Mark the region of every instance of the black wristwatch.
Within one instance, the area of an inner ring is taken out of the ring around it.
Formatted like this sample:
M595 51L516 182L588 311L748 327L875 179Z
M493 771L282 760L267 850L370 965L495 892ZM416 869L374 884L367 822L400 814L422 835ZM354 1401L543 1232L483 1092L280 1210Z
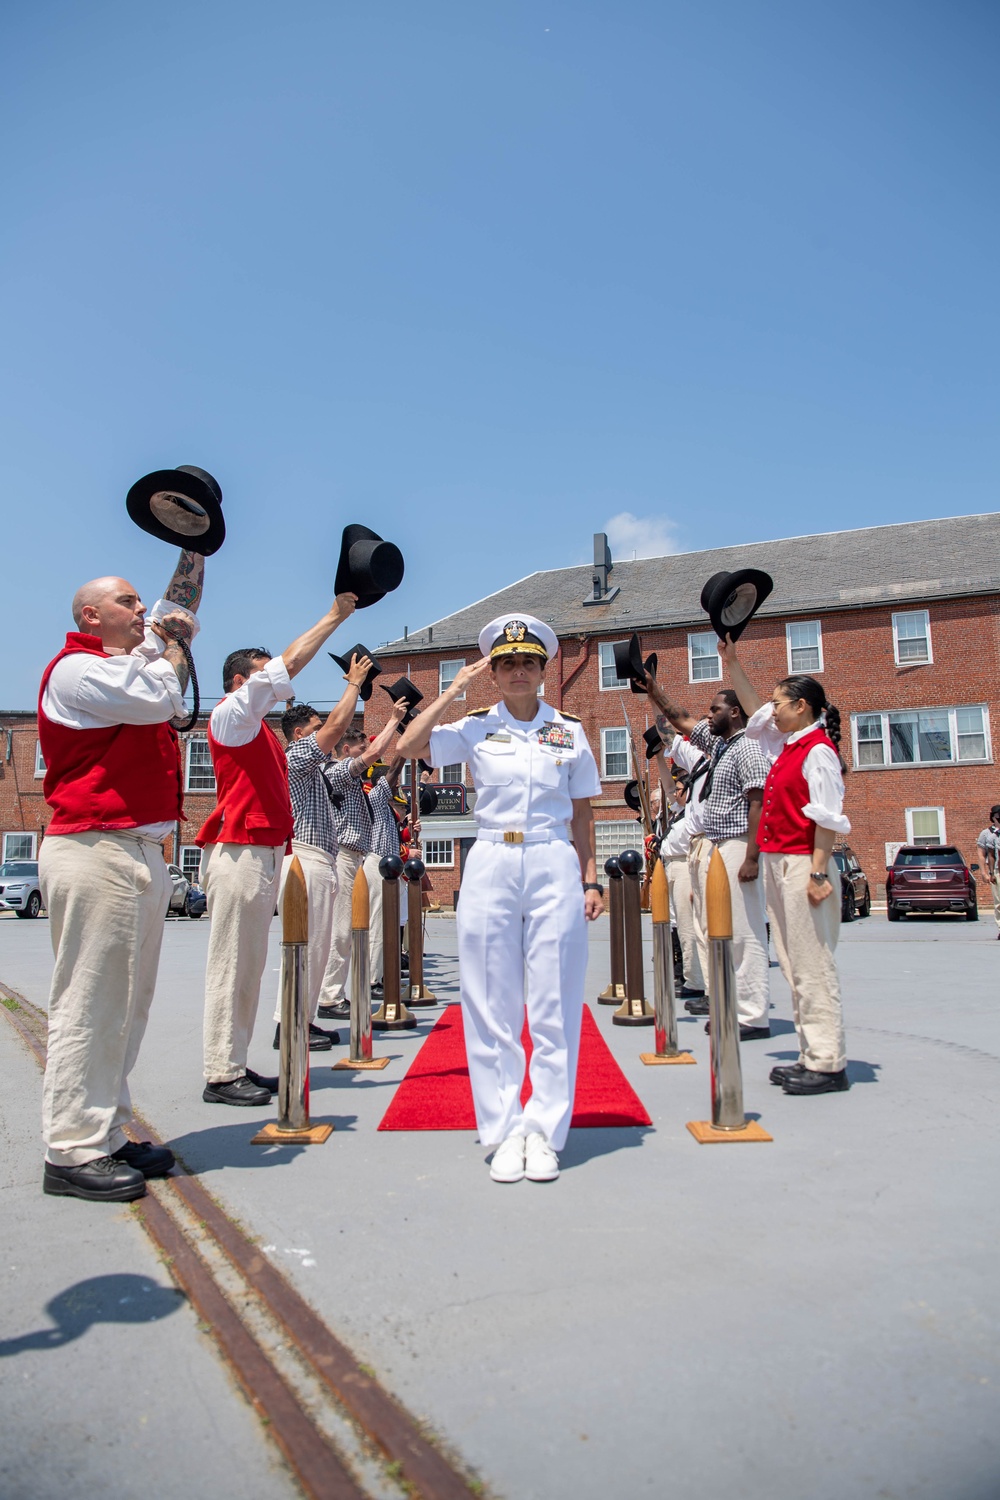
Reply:
M604 893L604 887L598 883L590 883L584 882L583 887L584 891L597 891L603 899Z

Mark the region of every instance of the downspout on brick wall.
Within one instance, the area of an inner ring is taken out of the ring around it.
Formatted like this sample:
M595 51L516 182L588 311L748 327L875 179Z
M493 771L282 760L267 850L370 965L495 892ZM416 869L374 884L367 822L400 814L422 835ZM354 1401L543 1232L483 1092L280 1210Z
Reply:
M561 711L563 707L563 696L565 691L587 664L590 655L591 637L576 637L583 642L584 650L580 660L567 677L563 680L562 673L563 656L561 651L559 656L560 676L557 688L557 710Z

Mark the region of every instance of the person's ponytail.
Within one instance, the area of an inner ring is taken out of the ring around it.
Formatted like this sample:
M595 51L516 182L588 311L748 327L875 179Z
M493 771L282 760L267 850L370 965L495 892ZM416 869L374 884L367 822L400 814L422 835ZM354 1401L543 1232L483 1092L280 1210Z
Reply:
M793 702L801 699L807 702L817 720L823 715L828 736L836 748L842 771L847 771L840 749L841 737L841 717L839 709L828 701L825 691L817 679L805 674L796 674L781 680L777 686Z

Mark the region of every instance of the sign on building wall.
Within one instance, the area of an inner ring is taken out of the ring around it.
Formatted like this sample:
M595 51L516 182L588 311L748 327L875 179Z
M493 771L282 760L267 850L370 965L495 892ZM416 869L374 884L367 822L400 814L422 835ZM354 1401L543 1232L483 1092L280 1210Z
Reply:
M460 784L434 784L433 789L437 794L437 804L433 813L428 815L432 817L443 816L457 816L466 814L466 788Z

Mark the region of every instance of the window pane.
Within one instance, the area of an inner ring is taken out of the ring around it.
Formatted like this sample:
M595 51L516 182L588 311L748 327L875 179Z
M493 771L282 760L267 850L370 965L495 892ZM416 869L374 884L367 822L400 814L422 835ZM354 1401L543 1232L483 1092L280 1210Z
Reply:
M604 765L603 775L607 778L626 778L629 772L629 756L626 729L602 729L602 746Z
M700 633L688 635L691 668L690 681L702 681L721 680L721 661L717 649L717 638L714 633Z
M881 765L885 763L881 714L859 715L857 719L858 761L859 765Z
M918 736L919 758L922 762L929 761L948 761L952 759L950 734L947 711L923 711L919 713L918 726Z
M628 686L628 679L622 679L617 676L614 659L614 643L599 643L600 684L602 689L623 688Z
M422 847L422 856L426 866L445 867L451 867L454 863L454 841L450 839L430 839L425 841Z
M446 661L441 661L439 665L439 694L451 685L460 669L466 664L463 658ZM456 702L465 698L465 693L460 693Z
M937 809L914 809L911 813L911 818L914 842L941 842L940 816Z
M35 749L35 775L44 775L46 768L45 762L41 751L40 742L36 740Z
M959 760L981 760L986 758L986 743L983 710L979 707L956 709L957 753Z
M188 743L187 772L187 790L193 792L202 791L215 793L216 784L209 745L205 737L194 737Z
M4 835L4 843L3 858L5 862L9 860L31 860L34 853L34 839L32 834L11 833Z
M795 673L819 671L820 667L820 655L818 647L792 647L790 654L791 668Z
M787 628L790 645L794 648L807 647L818 647L819 641L819 625L816 621L790 623Z
M897 655L899 663L929 661L928 638L928 614L924 611L910 613L894 615L893 619L896 635Z
M890 760L892 764L913 763L916 759L917 714L913 713L889 714Z
M462 762L454 764L447 765L440 768L439 777L441 783L461 783L463 779L464 766Z
M193 883L197 884L199 879L201 855L201 849L197 846L183 846L181 852L181 868L185 876Z

